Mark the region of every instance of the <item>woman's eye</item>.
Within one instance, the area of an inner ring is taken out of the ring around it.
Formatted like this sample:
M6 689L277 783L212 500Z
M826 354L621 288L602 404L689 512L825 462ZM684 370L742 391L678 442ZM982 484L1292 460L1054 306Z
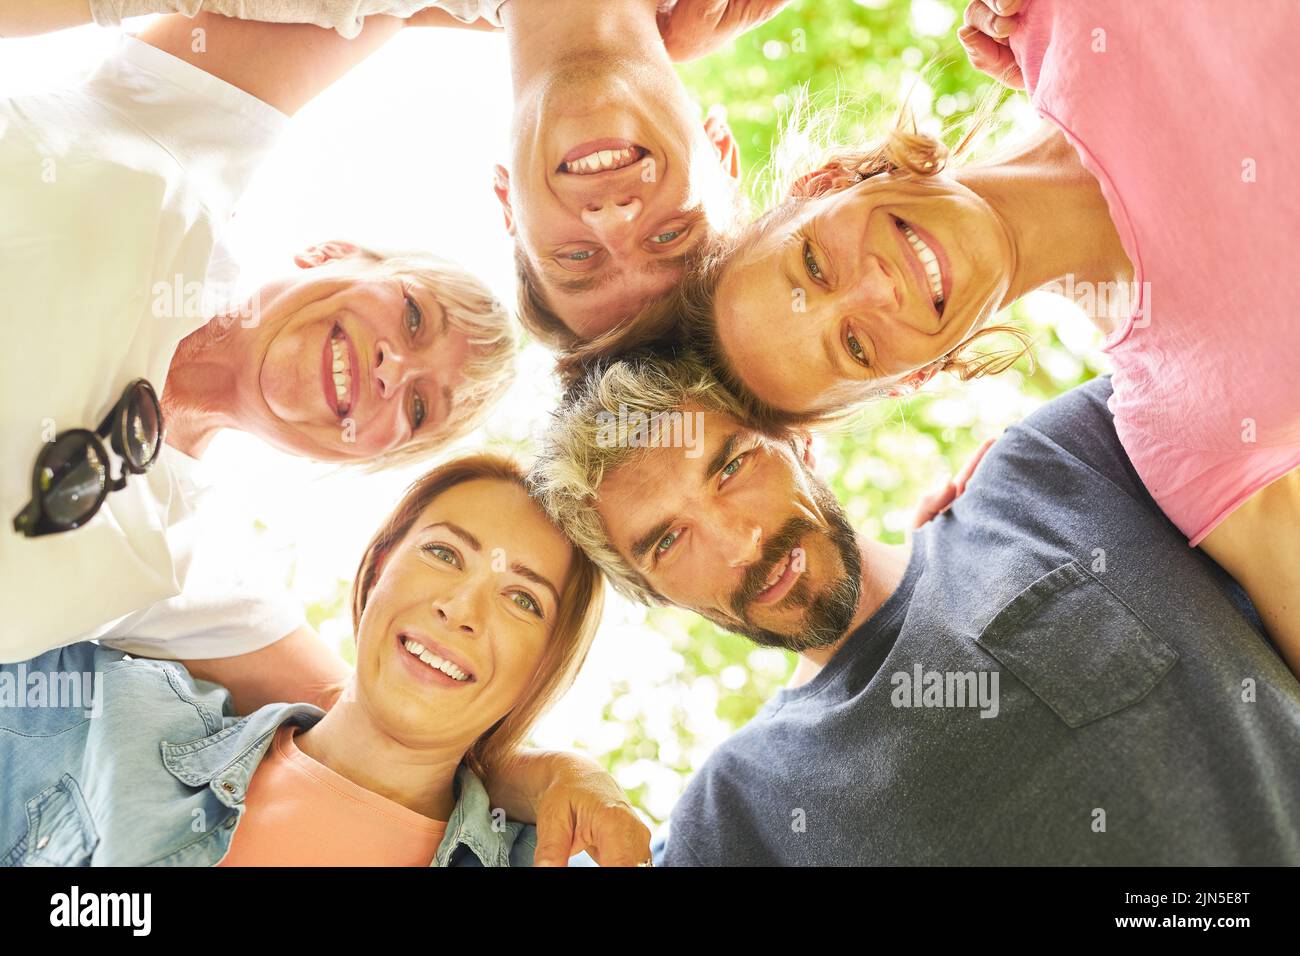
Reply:
M870 367L870 362L863 348L854 334L851 331L847 336L847 345L853 359L866 367Z
M537 601L527 592L519 591L514 591L511 595L511 600L522 609L539 617L543 616L541 608Z
M674 240L681 235L681 230L672 230L657 235L652 238L652 241L658 244L665 244Z
M427 416L427 411L423 398L417 394L414 394L412 399L411 414L411 427L412 431L418 430L425 420Z
M590 259L595 253L591 250L579 250L569 253L563 254L562 258L572 261L578 262Z
M824 277L822 270L815 257L810 243L806 239L803 244L803 258L806 269L810 277L816 280L821 281Z
M673 546L681 534L678 532L670 532L661 538L655 547L657 556L664 554Z
M420 549L431 555L434 559L451 565L455 567L459 567L459 557L454 550L437 544L426 544Z
M411 297L407 295L406 300L405 323L409 334L413 339L421 329L423 320L422 313L419 307Z

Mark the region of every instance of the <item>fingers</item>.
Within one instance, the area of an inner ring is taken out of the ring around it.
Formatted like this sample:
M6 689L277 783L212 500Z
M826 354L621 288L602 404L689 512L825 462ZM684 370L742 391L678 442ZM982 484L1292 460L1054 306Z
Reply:
M976 27L964 26L958 32L958 37L973 67L1012 89L1024 89L1023 75L1010 49L982 33Z
M570 851L575 841L575 820L566 805L555 809L543 807L539 813L537 823L537 845L534 855L534 866L544 866L563 867L568 865L568 860L571 855Z
M997 439L991 438L984 441L972 457L963 467L953 482L957 495L964 493L967 484L976 469L984 456Z
M954 484L950 481L942 488L925 496L918 505L914 519L913 530L916 530L945 510L949 507L958 494Z
M613 804L601 808L594 813L590 827L591 855L603 867L634 867L643 864L651 858L650 843L651 833L628 804Z
M964 12L964 25L974 29L1001 44L1005 45L1006 39L1014 30L1015 22L1011 17L998 15L992 7L993 0L971 0Z

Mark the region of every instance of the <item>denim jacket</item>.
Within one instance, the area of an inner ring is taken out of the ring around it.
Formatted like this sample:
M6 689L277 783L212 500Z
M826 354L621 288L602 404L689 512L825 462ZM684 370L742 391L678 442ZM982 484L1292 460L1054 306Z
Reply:
M277 729L288 721L308 728L324 714L310 704L270 704L241 719L230 714L230 693L217 685L193 679L180 663L133 658L90 642L53 649L26 663L0 665L0 866L124 865L211 866L225 857L243 813L248 786ZM495 827L488 795L479 779L463 765L456 776L457 801L431 866L531 866L536 844L535 828L509 820Z

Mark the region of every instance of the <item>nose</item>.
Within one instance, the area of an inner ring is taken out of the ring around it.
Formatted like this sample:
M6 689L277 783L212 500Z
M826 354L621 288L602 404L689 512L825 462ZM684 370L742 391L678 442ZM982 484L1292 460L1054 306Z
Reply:
M434 616L440 624L469 636L481 636L484 632L484 594L488 588L466 584L449 594L435 598L431 605Z
M381 340L376 344L375 365L373 376L375 387L381 398L388 398L398 393L404 384L416 375L417 369L409 356L385 340Z
M853 282L845 283L841 295L841 310L852 312L894 312L901 306L903 290L890 274L878 256L868 254L861 262L860 271Z
M610 199L598 200L587 203L580 214L583 221L597 236L601 242L608 244L617 243L630 233L642 210L641 200L633 195L617 200Z
M751 519L742 517L733 527L727 537L725 544L726 551L724 557L728 567L742 570L760 559L762 555L763 535L761 527Z

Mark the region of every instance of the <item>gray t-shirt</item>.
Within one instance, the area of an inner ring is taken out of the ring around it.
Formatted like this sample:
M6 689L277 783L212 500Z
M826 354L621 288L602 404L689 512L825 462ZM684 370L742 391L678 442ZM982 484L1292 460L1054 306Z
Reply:
M674 809L661 861L667 865L1052 864L1300 864L1300 687L1264 637L1239 587L1184 539L1152 503L1116 439L1107 405L1111 384L1103 378L1053 401L999 439L954 507L916 534L912 559L898 588L810 683L778 694L705 762Z

